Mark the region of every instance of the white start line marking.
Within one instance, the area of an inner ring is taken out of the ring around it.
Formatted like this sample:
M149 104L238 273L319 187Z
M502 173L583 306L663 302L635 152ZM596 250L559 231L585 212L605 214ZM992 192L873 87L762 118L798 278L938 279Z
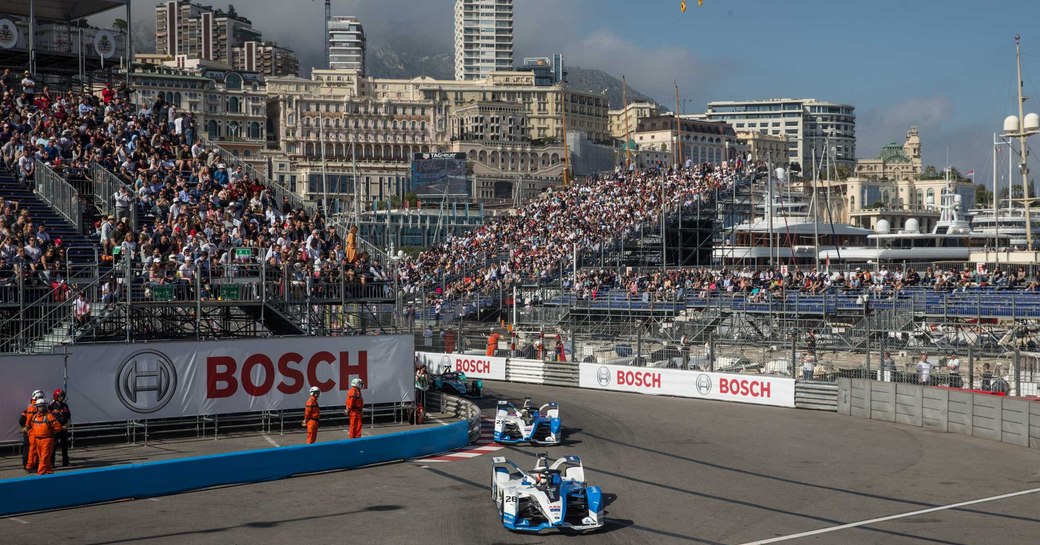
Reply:
M29 521L24 520L16 517L7 517L9 520L14 521L21 524L29 524Z
M816 535L838 531L921 515L934 512L952 509L1036 493L1040 492L1040 488L1033 489L967 501L883 517L856 522L795 534L746 543L742 545L762 545L793 540Z
M267 434L262 434L263 438L270 444L274 447L280 447L280 445L272 438Z

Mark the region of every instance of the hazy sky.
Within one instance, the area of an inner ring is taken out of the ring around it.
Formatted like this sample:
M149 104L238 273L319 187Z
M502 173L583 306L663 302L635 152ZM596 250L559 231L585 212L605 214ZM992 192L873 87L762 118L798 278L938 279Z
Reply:
M950 163L964 171L975 168L979 182L990 179L990 137L1000 129L1003 117L1014 112L1014 34L1023 32L1025 93L1040 94L1040 0L705 0L702 7L689 0L686 14L679 13L679 0L515 0L516 57L562 52L568 64L600 69L619 77L624 73L632 86L674 108L673 79L680 85L685 113L703 111L708 100L784 97L811 97L855 105L857 116L858 156L873 156L885 142L901 141L908 126L917 123L922 135L925 162L942 167L949 151ZM332 15L358 15L372 44L403 33L429 41L431 53L451 51L453 0L334 0ZM322 57L322 2L303 0L255 0L232 2L268 38L299 53L304 77ZM132 0L135 35L153 36L155 0ZM223 7L227 1L202 2Z

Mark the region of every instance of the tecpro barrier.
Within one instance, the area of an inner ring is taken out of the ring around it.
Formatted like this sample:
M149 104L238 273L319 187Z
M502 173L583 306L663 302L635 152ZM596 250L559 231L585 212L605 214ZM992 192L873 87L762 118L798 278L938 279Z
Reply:
M430 373L437 374L449 368L454 371L465 373L468 378L477 378L493 380L506 380L506 374L507 358L468 354L445 354L425 352L417 352L420 361L427 366Z
M348 469L379 463L428 455L468 445L469 423L464 421L424 429L355 439L178 459L58 473L50 475L0 480L0 516L126 499L152 497L224 485L263 482L309 473ZM47 493L41 491L60 491L60 493Z
M795 407L795 379L762 375L736 375L662 368L635 367L590 363L581 363L579 383L582 388L610 390L656 395L666 395L785 407Z

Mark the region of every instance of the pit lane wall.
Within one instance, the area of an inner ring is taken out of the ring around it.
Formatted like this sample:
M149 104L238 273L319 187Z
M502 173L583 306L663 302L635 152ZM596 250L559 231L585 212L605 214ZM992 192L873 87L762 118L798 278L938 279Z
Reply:
M240 452L125 465L106 468L71 471L42 476L30 476L0 481L0 515L9 515L124 499L153 497L224 485L264 482L302 474L355 468L373 464L424 456L462 447L469 443L470 421L461 421L442 426L435 426L418 430L353 439Z
M1040 449L1040 401L1033 399L1013 398L961 390L891 382L883 382L858 379L838 378L838 414L914 426L943 432L954 433L1027 447Z

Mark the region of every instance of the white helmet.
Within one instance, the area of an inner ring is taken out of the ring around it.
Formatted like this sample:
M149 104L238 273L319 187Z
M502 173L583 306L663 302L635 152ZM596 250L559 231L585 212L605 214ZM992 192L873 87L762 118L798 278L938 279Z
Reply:
M363 388L364 386L364 382L359 378L355 378L351 380L350 384L352 387Z
M44 397L42 396L35 400L35 405L38 406L42 405L46 405L47 403Z
M320 390L318 387L314 386L312 387L311 387L309 391L310 395L314 396L318 396L320 394Z
M32 394L31 399L35 400L39 398L44 398L45 396L44 392L41 390L37 389L32 392Z

